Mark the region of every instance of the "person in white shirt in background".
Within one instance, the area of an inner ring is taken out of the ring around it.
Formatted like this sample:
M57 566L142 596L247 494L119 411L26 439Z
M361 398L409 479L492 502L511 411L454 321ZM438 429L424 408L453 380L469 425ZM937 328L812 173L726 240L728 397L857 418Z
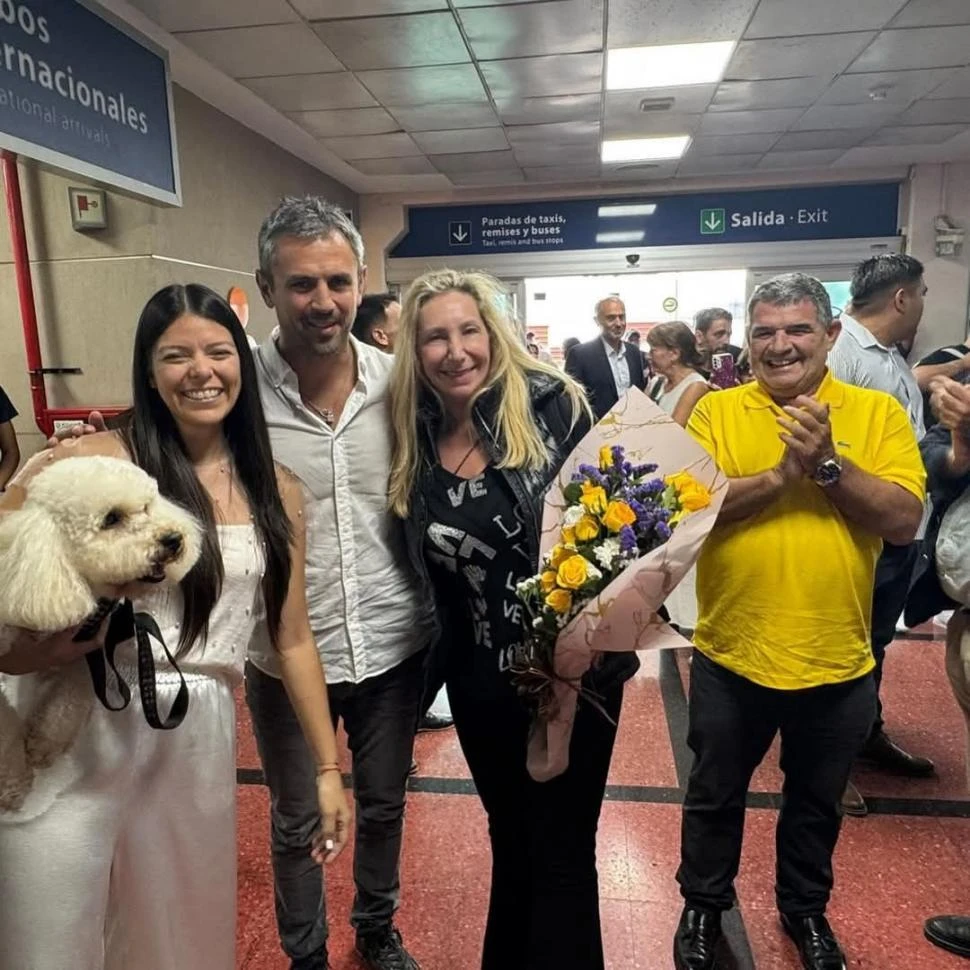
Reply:
M904 407L918 439L924 434L923 398L915 376L896 345L914 339L923 311L926 290L922 264L911 255L885 254L864 260L854 271L850 287L851 303L841 314L842 332L828 356L828 367L836 378L850 384L883 391L894 397ZM886 543L877 566L872 618L872 646L877 665L875 672L877 691L881 683L885 650L894 637L916 560L917 545L896 546ZM883 728L882 707L878 702L876 722L859 758L895 773L919 778L934 773L933 761L909 753L892 741ZM852 814L866 814L865 803L850 784L843 807Z
M331 711L344 722L352 758L357 817L354 857L355 897L351 916L359 952L369 970L419 970L392 924L400 893L399 867L407 781L424 684L424 660L431 633L431 617L406 563L399 523L387 510L391 439L387 392L393 357L356 340L350 333L366 282L363 241L341 208L316 197L285 198L260 228L257 282L265 304L276 311L278 326L255 354L274 456L300 478L307 489L307 596L311 625L327 673ZM256 635L247 664L247 696L264 771L271 792L272 848L278 929L293 970L324 970L328 966L326 906L319 871L307 854L320 817L311 795L315 789L313 764L302 741L268 644Z

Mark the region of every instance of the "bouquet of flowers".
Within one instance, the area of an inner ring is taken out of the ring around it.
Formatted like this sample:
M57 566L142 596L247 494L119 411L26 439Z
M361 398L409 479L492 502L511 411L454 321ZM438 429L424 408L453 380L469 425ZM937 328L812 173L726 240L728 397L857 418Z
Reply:
M578 696L596 705L596 697L580 683L599 653L686 644L655 612L693 564L723 502L724 481L705 451L640 391L633 389L590 431L560 470L558 490L554 485L546 499L540 572L519 584L517 591L528 613L529 629L515 677L520 691L533 700L536 716L528 757L529 773L538 781L557 776L568 766L568 749Z

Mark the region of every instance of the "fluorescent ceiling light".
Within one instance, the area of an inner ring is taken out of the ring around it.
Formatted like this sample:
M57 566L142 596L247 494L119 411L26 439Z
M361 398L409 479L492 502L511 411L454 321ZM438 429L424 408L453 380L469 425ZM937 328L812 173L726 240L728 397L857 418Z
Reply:
M656 209L656 204L631 204L629 205L611 205L599 207L597 214L599 218L608 218L647 215L652 215Z
M688 134L681 136L603 140L600 157L604 163L618 162L653 161L679 159L687 149L692 139Z
M622 231L597 233L595 240L598 243L634 243L643 241L645 237L645 231L641 230L639 231Z
M608 50L606 90L621 90L671 87L721 82L735 47L735 41L635 47Z

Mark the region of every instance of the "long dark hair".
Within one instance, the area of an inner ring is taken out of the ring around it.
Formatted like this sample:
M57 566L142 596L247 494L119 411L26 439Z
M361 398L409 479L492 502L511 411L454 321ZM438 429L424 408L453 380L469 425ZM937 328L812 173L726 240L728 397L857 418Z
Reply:
M180 584L184 603L178 654L182 653L199 637L207 636L209 615L221 592L224 573L212 502L193 469L173 417L152 382L152 356L158 340L177 319L189 313L221 325L229 331L239 357L241 382L238 399L224 420L223 431L237 476L246 494L266 562L262 588L271 641L276 642L291 571L290 545L291 527L280 496L265 418L259 394L254 360L241 323L228 303L215 292L200 284L168 285L154 294L141 313L135 334L132 375L133 409L121 432L135 463L156 479L161 493L193 513L205 528L200 560Z

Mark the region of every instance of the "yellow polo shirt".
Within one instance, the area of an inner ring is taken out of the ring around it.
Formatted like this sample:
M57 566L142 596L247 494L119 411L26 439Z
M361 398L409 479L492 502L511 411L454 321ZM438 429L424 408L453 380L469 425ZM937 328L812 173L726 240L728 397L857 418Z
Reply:
M788 486L776 500L752 517L715 527L704 545L698 564L697 587L699 619L693 642L711 660L758 684L775 689L793 690L850 680L866 674L874 665L869 640L875 565L882 548L882 539L845 519L819 486L809 479ZM844 384L827 374L815 397L829 406L833 437L838 453L880 479L898 484L924 502L925 473L914 433L903 408L889 394ZM779 465L784 452L775 418L784 412L754 383L702 396L692 415L687 429L729 478L753 476Z

